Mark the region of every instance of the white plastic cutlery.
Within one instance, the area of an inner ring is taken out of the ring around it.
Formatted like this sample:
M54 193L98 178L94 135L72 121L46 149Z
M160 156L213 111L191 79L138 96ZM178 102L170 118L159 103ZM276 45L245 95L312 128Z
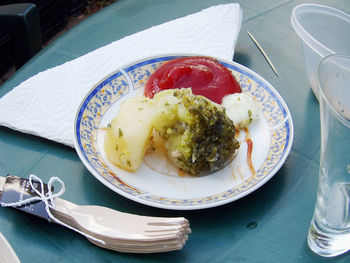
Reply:
M141 240L148 241L163 240L176 237L184 233L188 230L188 221L184 218L168 218L140 216L121 212L101 206L79 206L65 200L59 199L55 199L55 209L51 211L57 218L65 222L68 221L73 225L72 221L76 223L80 229L82 229L94 234L94 235L105 236L109 238L121 238L131 240Z
M143 216L120 212L109 208L91 205L87 206L80 206L56 197L49 211L51 212L53 221L68 227L84 235L92 243L101 247L121 252L136 253L148 253L163 252L181 249L188 239L188 234L191 232L188 220L182 217L155 217ZM6 179L0 176L0 198L3 191Z

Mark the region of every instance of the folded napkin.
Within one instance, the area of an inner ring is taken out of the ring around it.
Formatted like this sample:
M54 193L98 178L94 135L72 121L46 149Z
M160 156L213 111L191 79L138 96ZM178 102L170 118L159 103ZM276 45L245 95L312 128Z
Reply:
M236 43L241 26L242 14L239 4L228 4L210 7L194 14L183 17L148 29L123 38L71 61L39 73L20 84L0 99L0 125L26 133L32 134L74 147L73 132L75 114L82 100L87 92L104 77L117 69L134 61L156 55L182 53L190 53L216 57L221 59L232 60Z

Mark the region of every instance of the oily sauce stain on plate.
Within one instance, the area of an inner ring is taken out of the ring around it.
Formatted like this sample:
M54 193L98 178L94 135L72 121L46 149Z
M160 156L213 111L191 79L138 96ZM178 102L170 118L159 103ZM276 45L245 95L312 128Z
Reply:
M255 169L252 162L252 158L253 142L251 138L250 133L247 127L245 127L244 130L246 135L245 140L245 141L247 144L247 163L250 170L253 176L254 175L256 174Z

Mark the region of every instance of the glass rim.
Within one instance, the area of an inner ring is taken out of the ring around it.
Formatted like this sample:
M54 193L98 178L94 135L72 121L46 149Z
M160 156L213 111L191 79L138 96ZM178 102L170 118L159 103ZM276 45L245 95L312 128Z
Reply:
M338 112L333 106L328 99L323 90L319 79L319 72L321 64L326 60L337 57L340 58L344 58L350 62L350 55L346 54L332 54L327 56L326 56L321 59L317 66L316 73L317 82L318 88L318 93L320 97L320 102L321 104L321 100L325 101L328 106L336 118L340 121L345 125L350 128L350 119L345 118L345 117ZM349 89L350 91L350 86Z

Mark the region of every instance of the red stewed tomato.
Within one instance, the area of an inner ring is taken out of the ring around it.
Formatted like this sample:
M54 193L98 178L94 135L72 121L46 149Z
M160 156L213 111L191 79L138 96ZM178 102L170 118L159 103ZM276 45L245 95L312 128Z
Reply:
M194 57L183 57L174 59L164 64L153 73L147 81L144 93L147 97L152 98L157 93L163 90L178 88L192 88L192 92L196 95L202 95L215 102L221 104L223 97L229 94L238 93L242 91L240 86L234 77L228 69L216 60L210 57L203 57L198 56Z

